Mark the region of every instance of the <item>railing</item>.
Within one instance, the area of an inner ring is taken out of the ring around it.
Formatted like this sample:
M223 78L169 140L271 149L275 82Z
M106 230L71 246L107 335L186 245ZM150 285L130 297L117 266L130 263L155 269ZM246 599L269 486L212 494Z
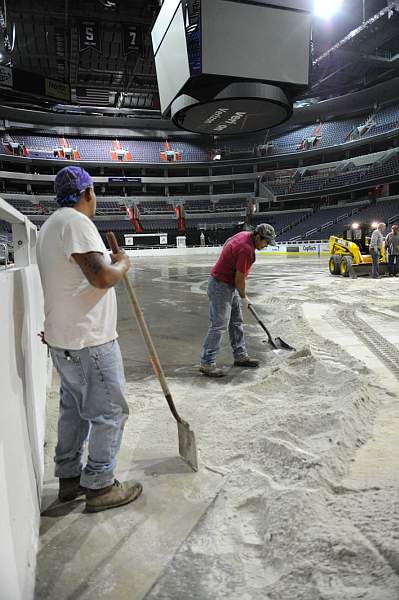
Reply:
M321 231L331 226L335 223L336 223L336 220L333 220L333 219L325 223L320 227L318 229Z
M320 228L316 227L310 230L305 232L305 236L311 235L312 234L318 231L319 229ZM301 237L299 236L298 236L296 237ZM292 239L294 239L293 237Z
M29 219L0 197L0 220L10 223L12 228L13 250L15 267L19 268L24 267L36 262L36 253L35 248L37 236L37 228Z
M349 214L347 213L344 214L339 216L335 221L337 223L349 217ZM352 211L352 215L354 214Z

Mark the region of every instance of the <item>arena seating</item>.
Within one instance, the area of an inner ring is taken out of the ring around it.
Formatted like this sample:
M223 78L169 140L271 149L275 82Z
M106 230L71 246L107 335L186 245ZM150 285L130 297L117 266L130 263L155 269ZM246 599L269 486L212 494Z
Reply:
M312 213L312 209L307 209L298 211L266 212L255 213L252 218L252 224L255 226L261 223L266 222L272 224L275 229L277 235L277 239L281 241L286 239L284 231L288 228L295 226L298 222L308 218Z
M8 240L8 233L11 232L11 226L8 222L0 220L0 237L2 238L1 241L6 241L7 238Z
M146 232L160 232L177 231L178 227L178 223L177 219L173 217L167 218L155 218L147 215L142 217L141 222L145 233Z
M214 211L214 205L210 198L206 198L202 199L186 198L184 204L186 212L194 213Z
M348 221L351 223L358 221L365 222L383 222L388 223L388 221L397 215L399 215L399 199L380 199L375 203L365 208Z
M344 143L353 129L358 126L365 123L370 116L370 110L367 114L349 118L335 119L321 123L312 123L284 133L273 133L267 141L273 145L268 155L302 152L301 145L303 141L317 134L318 140L313 150ZM26 146L29 151L29 156L33 158L54 158L54 149L60 146L60 135L50 130L43 130L43 135L25 133L12 134L12 139ZM66 138L71 148L77 148L81 160L107 162L111 161L111 148L113 148L113 139L98 139L94 137ZM165 148L165 142L160 140L128 139L119 139L118 144L127 151L133 162L160 163L160 154ZM361 137L371 137L397 128L399 124L399 104L379 109L373 116L373 126ZM173 140L169 143L171 150L181 153L183 162L207 162L210 145L200 141ZM228 142L224 142L219 144L225 153L247 153L252 156L257 145L264 143L264 134L255 134L250 138L231 137ZM9 153L3 144L0 149L0 155ZM4 140L10 137L6 132Z
M323 233L324 227L332 221L334 222L339 222L346 217L349 219L355 209L357 211L359 210L358 206L338 206L340 207L323 208L312 214L306 219L291 229L284 237L285 240L302 239L326 239L326 234Z
M155 201L149 201L141 198L139 205L140 211L142 215L147 214L155 214L170 213L174 213L174 208L172 204L166 199L162 199Z
M309 192L320 191L337 188L355 183L389 176L394 174L399 173L399 157L397 154L385 161L378 160L374 163L358 166L352 166L346 171L333 170L329 176L323 171L319 172L314 175L310 174L306 174L300 178L296 175L290 177L284 177L279 172L279 178L274 181L272 177L263 180L264 185L276 196L305 192Z
M133 228L131 223L128 218L123 219L98 219L94 218L94 222L100 232L105 232L111 230L117 232L132 232Z
M213 226L220 225L237 224L244 221L244 214L240 215L239 213L231 214L225 214L222 213L218 214L208 214L204 215L198 214L186 214L186 225L188 228L192 227L196 227L202 224Z
M215 203L215 210L219 212L221 211L240 210L244 210L248 204L248 200L245 198L219 198Z

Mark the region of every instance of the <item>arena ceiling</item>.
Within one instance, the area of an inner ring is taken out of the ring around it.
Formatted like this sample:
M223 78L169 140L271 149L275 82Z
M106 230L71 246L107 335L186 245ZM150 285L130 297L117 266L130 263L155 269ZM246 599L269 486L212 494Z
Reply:
M100 107L102 112L118 110L122 113L159 117L159 105L156 77L150 37L150 32L159 10L160 0L36 0L0 0L0 29L12 39L15 24L15 40L11 58L13 67L69 83L71 90L71 104L84 107ZM399 75L399 3L385 0L343 0L340 12L329 21L314 18L311 85L302 98L326 99L370 87ZM0 90L0 102L16 106L32 106L32 97ZM85 47L82 41L82 27L86 24L95 24L94 43ZM46 102L36 98L35 105L54 109L56 102ZM129 49L129 35L134 30L135 46Z

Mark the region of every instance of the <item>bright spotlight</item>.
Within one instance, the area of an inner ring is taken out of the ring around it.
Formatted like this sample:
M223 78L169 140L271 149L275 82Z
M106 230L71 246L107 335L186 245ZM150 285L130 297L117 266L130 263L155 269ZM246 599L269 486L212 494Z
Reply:
M355 222L353 223L352 224L352 229L358 229L359 227L359 223Z
M378 222L373 222L371 225L372 228L375 229L378 227Z
M342 4L342 0L314 0L314 14L319 17L326 19L330 19L334 14L338 12Z

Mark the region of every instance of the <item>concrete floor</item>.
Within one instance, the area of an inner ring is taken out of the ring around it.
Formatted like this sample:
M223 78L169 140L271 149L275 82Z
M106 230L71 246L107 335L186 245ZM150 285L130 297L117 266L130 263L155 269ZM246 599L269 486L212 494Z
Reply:
M232 369L224 380L207 380L198 374L199 354L208 325L207 280L213 260L207 258L179 259L145 258L133 261L130 277L137 293L179 410L197 433L201 470L195 475L178 458L177 429L151 369L146 351L123 289L118 287L119 324L118 328L125 367L131 411L118 464L118 476L122 479L138 479L144 483L144 495L132 505L94 515L84 514L82 500L60 505L56 503L57 483L52 474L52 456L56 438L57 394L55 387L49 396L48 411L46 469L40 549L38 559L36 599L83 600L99 598L142 600L160 577L180 546L212 503L222 485L227 466L213 460L207 445L207 416L201 409L201 399L205 397L218 402L261 380L270 364L272 354L260 329L246 313L246 339L249 352L262 360L262 367L256 371ZM338 343L347 343L333 322L327 328L323 312L329 305L328 299L341 290L349 304L351 280L328 277L326 258L260 257L254 267L248 285L248 294L267 323L272 305L274 312L280 301L301 303L310 324L319 334ZM358 358L361 354L376 371L376 377L385 378L391 395L397 395L398 379L352 336L351 353ZM363 467L353 469L347 480L365 479L373 447L362 448ZM281 313L280 330L273 332L296 346L304 341L292 339ZM384 452L384 434L388 419L382 415L377 437L378 447L374 452ZM391 449L399 417L396 409L389 423ZM226 340L219 363L231 365L232 357ZM325 296L312 298L312 285L325 285ZM394 463L399 457L395 452L395 461L390 461L390 475L399 486L399 479L394 473ZM396 293L397 280L381 281ZM377 282L363 279L365 290ZM367 317L378 321L373 325L379 327L377 314ZM381 468L381 461L374 462L377 470ZM176 600L172 590L167 598ZM399 339L391 336L394 345Z

